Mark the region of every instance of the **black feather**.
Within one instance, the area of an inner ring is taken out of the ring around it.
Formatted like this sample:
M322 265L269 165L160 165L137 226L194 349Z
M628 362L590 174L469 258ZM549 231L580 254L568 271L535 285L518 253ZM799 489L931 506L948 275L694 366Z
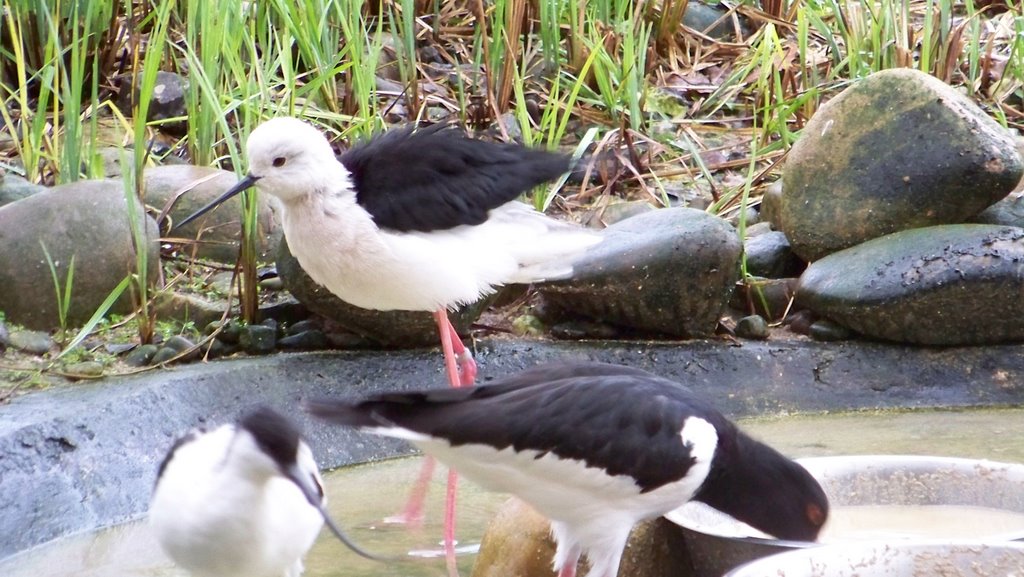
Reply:
M417 130L412 127L393 130L347 151L339 158L353 177L358 203L370 214L379 227L403 232L444 230L463 225L477 225L486 221L490 210L513 200L523 193L568 171L571 159L567 156L510 144L495 143L468 138L462 131L449 125L438 124Z

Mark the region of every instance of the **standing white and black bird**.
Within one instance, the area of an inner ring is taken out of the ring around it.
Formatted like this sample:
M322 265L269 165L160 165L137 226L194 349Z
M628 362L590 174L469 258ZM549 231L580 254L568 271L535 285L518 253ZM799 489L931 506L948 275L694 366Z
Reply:
M349 541L327 514L320 476L309 447L302 441L299 431L288 419L268 408L258 408L234 423L206 432L195 430L177 440L160 465L149 512L149 522L161 547L174 562L197 577L298 577L303 571L303 557L313 544L325 521L338 538L360 555L378 560Z
M630 530L638 521L664 515L694 498L779 539L814 541L828 516L828 499L817 481L800 465L744 433L706 401L682 385L638 369L599 363L575 363L542 366L471 389L447 389L379 394L361 401L323 400L306 402L306 410L328 421L406 440L488 489L514 494L550 519L557 547L553 565L561 577L573 577L580 554L586 555L592 567L587 577L615 577Z
M453 386L473 384L477 367L447 318L447 310L476 301L506 283L528 283L570 276L572 259L601 239L595 232L552 219L515 200L523 193L570 170L569 156L517 146L471 139L452 125L439 124L420 129L406 128L391 131L351 149L337 159L326 137L312 126L295 118L282 117L269 120L252 131L247 142L249 173L227 192L177 225L182 226L251 186L280 200L284 233L292 253L309 276L341 299L362 309L434 312L444 350L449 380Z
M249 174L218 198L177 225L182 226L251 186L280 200L284 233L290 249L307 275L347 303L371 310L432 311L437 322L449 383L455 387L473 384L478 369L447 316L447 310L475 301L506 283L528 283L570 276L572 259L601 239L595 232L547 217L515 199L523 193L570 170L570 159L563 155L511 145L474 140L452 126L440 124L418 130L407 128L390 131L344 153L338 162L327 139L312 126L295 118L283 117L268 120L251 132L247 142ZM445 548L453 552L455 474L450 472L445 511ZM426 483L420 483L402 517L415 521L419 518ZM419 478L428 479L432 467L428 464Z

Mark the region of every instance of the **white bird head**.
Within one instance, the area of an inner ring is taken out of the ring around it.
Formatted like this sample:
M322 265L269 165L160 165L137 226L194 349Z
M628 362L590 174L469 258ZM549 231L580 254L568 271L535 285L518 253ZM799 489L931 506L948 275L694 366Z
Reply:
M326 137L311 125L293 117L278 117L265 122L252 131L247 141L249 173L219 197L180 222L176 227L180 227L205 214L228 199L253 186L262 192L272 195L286 203L320 191L350 187L349 173L337 159Z

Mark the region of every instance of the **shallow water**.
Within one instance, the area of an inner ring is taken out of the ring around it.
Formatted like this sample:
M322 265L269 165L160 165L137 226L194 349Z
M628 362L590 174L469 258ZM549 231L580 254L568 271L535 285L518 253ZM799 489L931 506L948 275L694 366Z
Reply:
M746 420L740 422L743 429L793 457L851 454L919 454L981 458L1024 463L1024 409L857 413ZM445 475L441 466L436 470L428 498L425 525L419 531L380 523L381 519L402 509L410 485L417 474L422 460L413 457L343 469L325 476L325 490L330 499L330 512L352 539L373 553L401 556L410 551L440 551ZM0 563L0 575L7 577L184 577L159 550L145 523L134 523L95 533L67 538ZM440 577L446 575L443 557L386 565L362 559L324 532L306 559L307 577ZM490 517L507 497L483 492L464 479L460 484L457 534L470 549L477 545ZM460 574L470 575L474 554L460 554Z

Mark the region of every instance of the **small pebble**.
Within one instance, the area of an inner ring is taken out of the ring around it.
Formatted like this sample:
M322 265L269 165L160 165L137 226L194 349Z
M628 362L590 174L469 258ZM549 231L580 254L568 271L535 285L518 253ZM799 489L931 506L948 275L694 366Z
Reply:
M237 344L243 325L235 321L228 321L224 328L217 334L217 339L226 343L233 344ZM215 321L210 323L205 327L204 334L209 335L221 327L221 321Z
M122 362L133 367L140 367L150 365L155 355L160 347L154 344L145 344L136 348L127 354Z
M750 339L763 340L768 338L769 334L768 324L764 318L759 315L751 315L741 318L737 323L735 332L738 337Z
M19 330L15 330L10 333L8 338L11 347L26 353L37 355L42 355L48 353L55 345L54 341L47 333L39 331Z
M809 335L811 324L815 322L816 318L813 312L806 309L802 309L788 315L785 320L785 324L789 326L790 330L798 334Z
M848 328L826 319L822 319L815 322L810 325L808 335L814 339L820 341L836 341L849 339L853 332Z
M276 344L276 329L265 325L250 325L243 328L239 336L239 344L245 351L251 354L266 354L274 351Z
M262 322L258 323L263 326L268 327L274 330L275 334L281 334L280 325L276 319L272 318L265 318Z
M284 289L283 280L279 277L274 277L259 281L260 288L270 291L280 291Z
M279 340L277 344L281 349L296 350L322 350L327 348L329 344L327 337L322 331L314 329L287 336Z

